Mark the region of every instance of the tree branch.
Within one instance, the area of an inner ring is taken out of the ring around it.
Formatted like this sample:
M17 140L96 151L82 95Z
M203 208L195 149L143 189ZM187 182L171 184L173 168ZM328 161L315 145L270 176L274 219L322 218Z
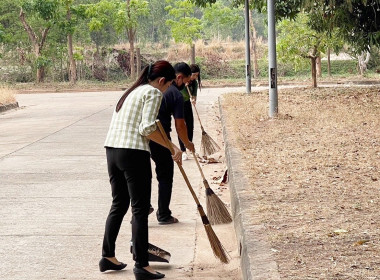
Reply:
M45 43L48 32L50 29L50 27L46 27L43 32L42 36L41 41L39 44L39 48L42 49L44 44Z
M37 37L36 35L30 26L26 21L25 16L25 14L22 8L21 7L19 17L27 33L29 38L33 44L34 46L38 45L37 41Z

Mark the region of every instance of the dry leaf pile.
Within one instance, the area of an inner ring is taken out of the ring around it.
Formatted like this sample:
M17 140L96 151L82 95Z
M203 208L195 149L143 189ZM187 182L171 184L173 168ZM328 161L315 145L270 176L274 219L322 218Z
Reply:
M242 154L242 163L240 167L249 179L252 190L252 223L265 225L269 241L282 279L380 279L380 87L355 88L288 89L279 91L279 116L275 119L268 119L268 92L255 92L250 95L234 94L225 95L222 104L226 119L226 125L234 145L240 149Z

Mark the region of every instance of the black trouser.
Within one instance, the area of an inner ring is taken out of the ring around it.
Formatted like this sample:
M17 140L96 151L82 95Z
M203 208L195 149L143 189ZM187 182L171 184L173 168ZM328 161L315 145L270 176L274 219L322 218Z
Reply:
M174 163L170 152L167 148L160 145L152 141L150 141L151 156L156 166L155 170L156 172L158 183L158 206L157 217L158 221L164 221L171 217L171 211L169 207L171 199L174 171Z
M187 132L189 141L192 142L193 138L194 122L192 107L191 101L190 100L184 102L184 118L187 128ZM181 151L186 151L186 147L185 146L179 137L178 138Z
M150 206L151 190L151 180L152 176L150 158L150 153L142 150L111 148L106 148L108 171L111 185L113 201L106 223L102 252L103 257L115 257L115 244L123 218L127 211L131 202L133 216L132 221L132 238L134 254L136 258L136 266L144 267L149 265L148 260L148 215Z

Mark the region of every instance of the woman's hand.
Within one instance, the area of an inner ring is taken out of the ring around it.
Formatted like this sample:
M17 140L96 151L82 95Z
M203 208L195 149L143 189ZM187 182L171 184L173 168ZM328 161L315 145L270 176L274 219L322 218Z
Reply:
M172 155L173 160L179 164L183 165L182 164L182 152L177 146L173 144L172 146L173 146L174 151L174 155Z
M187 149L188 149L192 152L195 152L195 148L193 143L189 141L187 144L188 145L185 145Z

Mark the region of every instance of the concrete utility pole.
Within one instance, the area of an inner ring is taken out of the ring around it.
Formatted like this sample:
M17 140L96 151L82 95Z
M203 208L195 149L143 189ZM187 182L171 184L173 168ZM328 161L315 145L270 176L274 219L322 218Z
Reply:
M249 1L247 0L245 0L245 33L246 53L246 93L251 93L251 73L250 54L250 44L249 25Z
M275 22L275 0L268 0L267 4L268 14L268 45L269 75L269 117L273 118L277 116L278 112L278 105L277 82L277 73L276 50L276 45Z

